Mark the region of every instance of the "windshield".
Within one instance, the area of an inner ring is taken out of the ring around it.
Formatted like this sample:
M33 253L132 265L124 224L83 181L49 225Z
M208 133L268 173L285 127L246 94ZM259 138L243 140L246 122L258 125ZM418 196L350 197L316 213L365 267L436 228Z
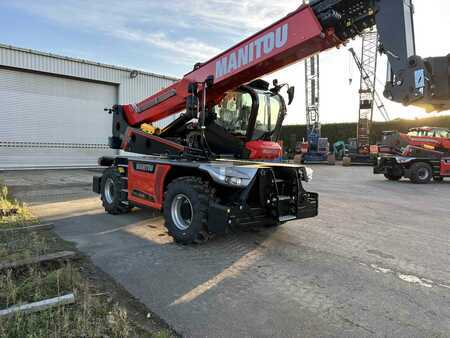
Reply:
M255 129L254 134L252 138L255 139L261 138L265 134L273 132L277 124L280 113L282 106L279 96L265 93L258 93L259 101L259 106L258 113L255 125Z
M215 112L217 116L217 123L230 132L244 136L247 134L247 130L252 108L252 99L251 94L239 91L227 93L227 94L219 105L215 106Z
M414 136L433 137L438 137L447 138L450 136L448 131L444 129L428 129L430 130L422 129L415 129L408 132L409 137L410 136Z
M235 135L247 136L247 131L251 120L252 106L253 102L252 97L249 93L242 91L234 91L226 94L219 105L214 106L214 111L217 116L216 123ZM253 135L251 135L251 139L255 140L273 132L277 124L281 110L283 106L280 97L269 92L260 91L256 90L258 96L259 106L257 113Z

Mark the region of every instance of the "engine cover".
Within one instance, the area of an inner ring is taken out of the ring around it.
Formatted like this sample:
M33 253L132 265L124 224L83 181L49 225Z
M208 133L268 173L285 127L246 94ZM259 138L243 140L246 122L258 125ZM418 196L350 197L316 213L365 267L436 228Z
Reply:
M278 143L270 141L254 140L256 141L251 141L247 142L245 146L248 151L249 149L250 153L249 160L268 160L273 161L281 159L283 154L282 148Z

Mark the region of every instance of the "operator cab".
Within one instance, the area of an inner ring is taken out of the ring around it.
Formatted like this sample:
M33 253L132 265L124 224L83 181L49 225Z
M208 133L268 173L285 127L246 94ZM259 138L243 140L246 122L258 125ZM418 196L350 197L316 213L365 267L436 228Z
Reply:
M248 85L242 86L235 90L227 92L220 104L214 106L213 111L214 118L208 125L206 129L206 136L208 144L213 152L224 155L232 155L239 154L239 158L260 159L274 160L282 156L282 150L277 141L280 135L281 128L286 112L286 106L284 98L279 94L281 87L274 81L274 88L269 90L269 83L262 80L256 80ZM289 91L289 103L293 98L293 86Z

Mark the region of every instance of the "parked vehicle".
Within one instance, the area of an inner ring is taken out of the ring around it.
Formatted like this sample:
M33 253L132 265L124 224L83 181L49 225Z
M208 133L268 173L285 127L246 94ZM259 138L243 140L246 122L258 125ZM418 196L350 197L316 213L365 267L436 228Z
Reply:
M430 127L411 128L406 134L395 131L387 131L383 132L382 142L379 146L379 152L384 153L401 154L408 145L446 152L450 152L450 130L444 128Z
M402 155L388 154L381 154L378 158L377 163L374 169L374 174L383 174L389 181L397 181L404 177L410 179L413 183L420 184L425 184L430 183L432 179L438 182L442 182L446 178L450 177L450 154L414 146L407 146Z

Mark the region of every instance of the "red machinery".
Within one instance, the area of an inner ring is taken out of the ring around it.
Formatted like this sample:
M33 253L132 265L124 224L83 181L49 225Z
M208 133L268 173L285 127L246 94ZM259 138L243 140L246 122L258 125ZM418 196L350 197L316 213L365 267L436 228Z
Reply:
M385 132L383 136L383 145L378 148L381 150L374 169L374 174L384 174L386 178L392 181L396 181L404 177L410 178L412 182L421 184L428 183L433 179L440 182L446 177L450 177L450 131L443 128L421 127L412 129L406 134L395 132Z
M411 0L313 0L270 26L210 60L197 65L178 82L137 104L113 107L113 135L110 141L111 147L142 155L137 156L120 156L99 159L100 164L108 167L102 176L94 178L94 191L101 193L104 209L113 214L128 212L132 207L149 207L163 210L168 231L178 242L189 243L205 240L212 234L225 232L232 227L283 223L289 220L316 216L318 211L318 195L304 190L302 183L310 178L311 170L302 166L268 162L260 163L244 161L248 159L276 159L281 153L276 141L287 108L279 92L284 86L275 81L272 88L264 81L255 79L330 48L337 47L376 24L380 35L380 49L389 57L390 73L384 94L392 100L406 104L426 105L428 109L441 110L449 107L449 57L424 59L415 55ZM160 131L153 127L151 123L185 110L172 124ZM293 89L288 87L289 101L293 98Z
M402 153L404 148L410 146L426 148L430 150L435 150L450 153L450 130L444 128L428 127L411 128L408 133L392 132L384 132L382 143L379 147L379 153Z
M238 88L243 84L250 83L246 90L256 87L251 81L302 59L310 55L340 45L342 41L331 28L324 30L311 8L307 6L302 6L296 11L262 31L250 37L239 44L203 64L197 64L192 72L185 75L182 79L171 86L137 104L115 107L113 136L112 143L114 147L140 153L155 153L132 145L128 141L133 135L137 138L149 139L153 142L159 142L166 152L177 154L185 152L185 147L179 147L180 142L170 143L166 139L181 136L175 130L194 117L207 118L198 111L198 104L210 110L219 103L229 92ZM274 159L281 156L281 150L278 145L254 141L246 147L250 152L249 156L244 155L239 157L254 159ZM138 129L142 123L151 123L176 113L186 110L184 115L163 131L161 135L148 136L139 133ZM256 89L268 91L268 86L257 80ZM271 156L258 158L261 153L267 153ZM271 92L278 92L280 88L274 87ZM252 96L262 97L261 93L252 94ZM187 135L181 135L184 140ZM237 153L233 148L232 153Z
M377 163L374 168L374 174L383 174L389 181L397 181L404 177L409 178L413 183L420 184L427 184L433 179L434 181L441 182L446 178L450 177L450 153L425 148L416 146L408 145L401 154L381 154L378 158Z

